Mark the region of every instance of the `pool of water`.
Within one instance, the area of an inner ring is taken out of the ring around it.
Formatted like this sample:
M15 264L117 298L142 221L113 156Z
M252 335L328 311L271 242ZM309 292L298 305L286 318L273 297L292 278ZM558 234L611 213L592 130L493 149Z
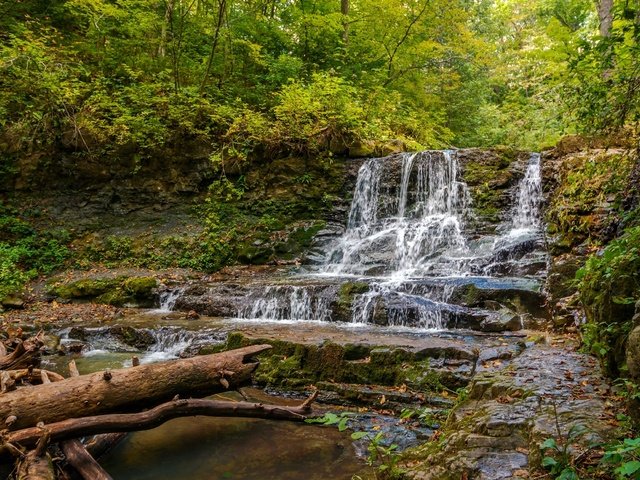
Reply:
M155 429L131 434L109 454L101 460L102 465L117 480L170 480L181 479L200 480L225 479L262 480L266 479L299 480L350 479L365 469L363 463L356 458L353 446L348 436L339 433L337 429L280 421L222 418L191 417L172 420Z

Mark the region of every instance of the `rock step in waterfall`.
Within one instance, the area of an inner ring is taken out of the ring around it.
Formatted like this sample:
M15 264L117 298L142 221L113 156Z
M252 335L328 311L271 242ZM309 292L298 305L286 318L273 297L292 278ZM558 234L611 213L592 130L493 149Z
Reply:
M177 310L195 310L204 315L263 321L286 321L343 322L353 326L378 326L427 330L466 329L494 332L535 326L538 320L547 317L540 287L546 269L546 255L540 215L541 187L540 154L530 154L527 164L518 166L519 180L509 190L509 201L492 233L481 233L476 227L473 194L460 173L467 167L458 160L458 151L426 151L365 160L359 170L344 234L331 238L319 237L313 262L297 274L274 279L270 277L249 281L188 285L164 294L171 298Z

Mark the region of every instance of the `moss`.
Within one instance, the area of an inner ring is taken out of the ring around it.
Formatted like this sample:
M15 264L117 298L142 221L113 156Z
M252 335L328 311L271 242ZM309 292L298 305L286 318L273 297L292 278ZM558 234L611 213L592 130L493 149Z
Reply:
M607 236L617 223L622 212L622 201L634 160L627 155L603 153L595 155L586 155L578 154L565 158L557 178L558 186L551 197L552 201L547 209L546 218L549 232L556 237L554 251L565 251L586 241L597 242L608 241Z
M153 303L155 294L153 290L157 285L157 280L152 277L121 277L114 278L83 279L67 283L56 283L48 288L48 293L64 299L75 300L92 300L96 302L118 306L122 306L128 303L149 306Z
M500 221L500 213L503 209L506 197L504 191L511 186L514 180L514 172L510 167L514 161L518 159L520 153L516 150L507 148L493 150L492 155L479 156L466 163L462 172L463 178L470 188L473 200L472 207L476 216L483 222L496 223Z
M587 323L583 328L583 341L590 352L599 357L606 371L610 376L617 377L626 369L626 360L625 351L627 338L633 326L634 305L640 298L640 226L627 228L621 237L613 241L598 255L594 255L588 259L585 266L578 271L580 299L587 317Z
M335 312L339 318L346 319L350 318L351 314L354 297L357 295L367 293L370 289L369 283L364 282L345 282L339 287Z
M136 297L148 296L153 292L151 291L159 285L156 279L152 277L131 277L124 281L123 286L124 291Z
M49 293L65 299L88 299L95 298L106 293L111 290L118 287L120 283L120 279L116 278L110 278L108 279L83 279L65 284L55 284L48 289Z
M404 349L377 348L372 350L367 346L339 345L328 341L320 345L304 345L280 340L249 338L240 332L233 332L229 336L224 349L231 349L256 344L270 344L274 348L260 355L260 366L253 377L258 384L291 388L302 387L322 381L362 384L374 384L392 386L406 385L424 391L442 391L441 375L429 367L429 360L418 361L412 353Z

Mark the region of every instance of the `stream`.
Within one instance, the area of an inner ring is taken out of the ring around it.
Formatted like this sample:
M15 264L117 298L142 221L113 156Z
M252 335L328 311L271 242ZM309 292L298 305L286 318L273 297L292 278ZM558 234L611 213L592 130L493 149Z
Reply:
M398 345L425 348L434 342L454 340L466 348L506 348L505 334L532 328L544 318L544 297L540 290L546 273L547 257L540 213L541 188L540 155L532 153L510 193L509 205L492 228L479 228L473 212L474 197L462 178L457 151L427 151L366 160L359 170L348 219L340 235L319 235L303 267L224 282L187 282L162 288L158 309L140 311L113 324L66 328L59 332L62 344L72 351L81 373L130 365L134 354L144 363L195 355L210 347L223 344L230 331L243 330L276 338L375 344L381 346ZM210 479L214 478L347 479L364 468L348 436L334 429L255 420L187 418L175 420L153 430L133 434L104 460L105 468L117 479ZM68 358L49 357L49 368L63 370ZM200 314L199 320L187 320L182 312L193 310ZM251 395L262 402L265 394L253 389ZM124 335L120 325L125 325L135 333Z

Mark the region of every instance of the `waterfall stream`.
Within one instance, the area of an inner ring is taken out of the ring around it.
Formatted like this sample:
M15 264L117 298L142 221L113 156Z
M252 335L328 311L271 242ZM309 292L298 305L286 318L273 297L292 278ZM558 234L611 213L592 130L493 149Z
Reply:
M436 269L439 263L448 259L463 256L468 248L463 234L464 218L467 213L470 197L466 185L458 180L458 163L454 151L403 154L399 157L401 176L396 185L388 186L383 182L395 165L379 158L367 160L360 169L355 189L346 232L327 253L322 272L332 275L350 274L359 275L374 273L403 277L424 274Z
M393 157L368 159L359 170L345 232L326 249L323 262L310 275L338 285L338 297L344 282L357 282L367 284L366 291L354 294L350 304L352 324L368 325L372 324L428 330L441 330L478 321L487 323L496 313L449 302L461 284L475 285L488 278L500 280L502 288L509 289L531 275L525 271L526 267L544 265L544 253L539 246L542 238L540 211L541 189L540 154L531 154L523 175L513 192L512 205L494 234L478 237L469 227L473 219L473 200L468 187L461 178L457 152L447 150L400 154ZM252 294L249 304L240 311L238 316L245 319L334 321L331 295L319 292L318 286L269 286Z

